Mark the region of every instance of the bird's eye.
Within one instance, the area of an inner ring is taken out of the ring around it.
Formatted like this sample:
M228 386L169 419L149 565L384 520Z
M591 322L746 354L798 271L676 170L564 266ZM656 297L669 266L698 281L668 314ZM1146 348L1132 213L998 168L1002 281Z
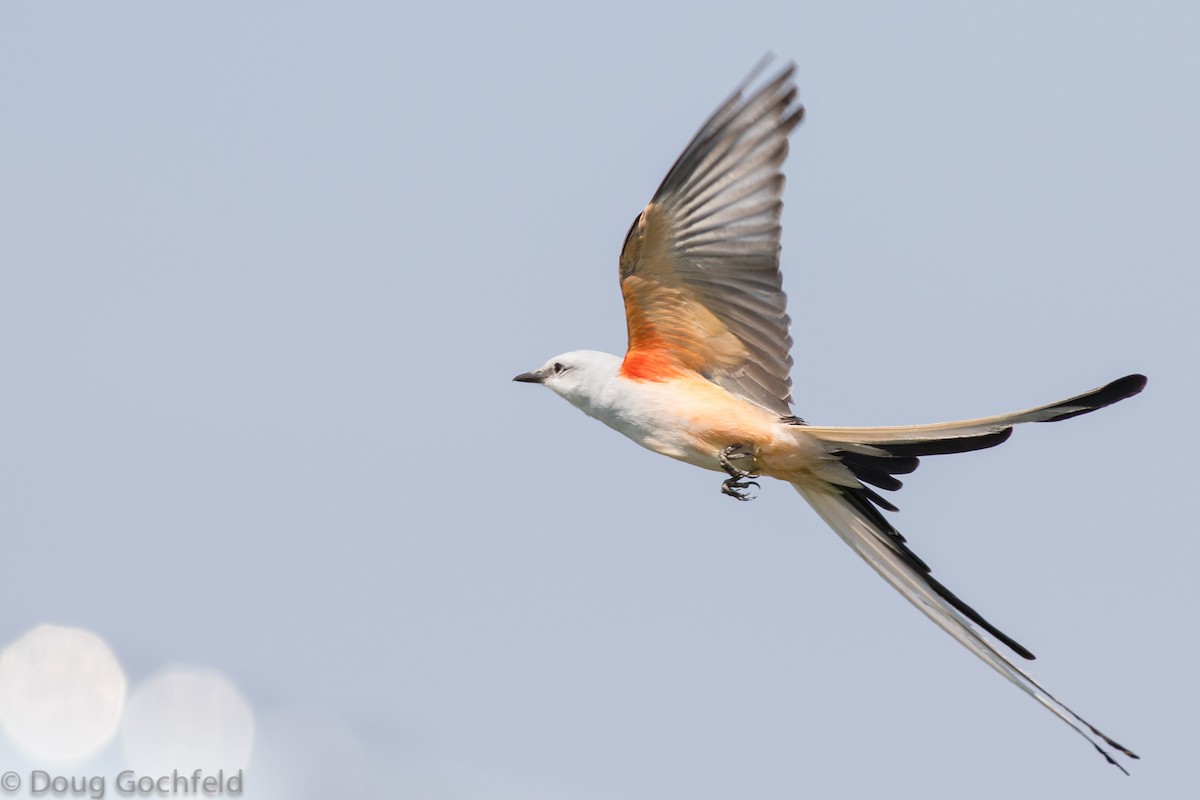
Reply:
M566 366L559 362L555 362L553 365L553 370L556 375L562 374L566 370Z

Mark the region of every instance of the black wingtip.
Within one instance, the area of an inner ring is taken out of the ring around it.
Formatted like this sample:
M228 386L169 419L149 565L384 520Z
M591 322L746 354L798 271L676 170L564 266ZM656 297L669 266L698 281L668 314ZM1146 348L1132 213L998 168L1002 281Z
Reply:
M1144 375L1135 373L1120 379L1113 383L1127 383L1131 388L1130 395L1140 392L1148 384L1148 378Z
M876 446L894 456L900 457L938 455L968 452L994 447L1006 441L1012 434L1012 428L1008 427L994 432L969 436L961 436L899 444L880 444Z
M1140 756L1118 742L1109 737L1090 723L1084 722L1091 731L1095 735L1106 743L1126 756L1136 760L1140 760Z
M1121 764L1109 753L1097 744L1093 742L1093 746L1105 759L1109 764L1118 768L1121 772L1127 776L1130 775L1129 771Z
M979 625L1023 659L1030 660L1036 660L1035 655L1028 649L990 623L973 608L964 602L942 584L930 575L924 575L924 579L935 592L972 621Z
M1148 380L1146 376L1139 374L1131 374L1113 381L1081 399L1085 399L1095 403L1094 408L1100 408L1117 402L1140 393L1146 387Z
M1113 381L1089 393L1073 398L1059 405L1070 407L1069 411L1041 421L1052 422L1064 420L1100 409L1140 393L1145 387L1148 381L1146 376L1139 374L1131 374Z

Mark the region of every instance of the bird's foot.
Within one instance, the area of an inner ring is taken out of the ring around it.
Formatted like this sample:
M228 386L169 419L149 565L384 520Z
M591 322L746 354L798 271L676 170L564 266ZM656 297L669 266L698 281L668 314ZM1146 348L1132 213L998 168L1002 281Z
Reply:
M755 481L747 481L734 478L730 478L722 482L721 489L722 493L732 497L737 500L742 501L749 501L755 499L756 495L750 494L747 490L752 486L757 489L761 486Z
M733 461L749 458L751 466L756 455L751 451L747 451L742 444L733 444L718 453L718 460L721 467L731 477L722 483L721 492L740 501L748 501L755 498L747 491L749 487L762 488L756 481L745 479L758 477L758 473L751 470L744 470L734 465Z

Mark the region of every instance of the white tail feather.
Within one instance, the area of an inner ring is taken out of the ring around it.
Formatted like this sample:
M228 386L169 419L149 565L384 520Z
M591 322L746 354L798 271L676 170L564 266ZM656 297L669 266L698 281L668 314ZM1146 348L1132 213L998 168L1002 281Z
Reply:
M982 660L1053 713L1091 743L1110 763L1127 772L1107 748L1112 748L1132 758L1137 758L1136 754L1109 738L1053 696L983 636L967 618L936 592L916 570L889 544L885 534L847 502L837 487L794 484L796 489L839 536L892 586L940 627Z

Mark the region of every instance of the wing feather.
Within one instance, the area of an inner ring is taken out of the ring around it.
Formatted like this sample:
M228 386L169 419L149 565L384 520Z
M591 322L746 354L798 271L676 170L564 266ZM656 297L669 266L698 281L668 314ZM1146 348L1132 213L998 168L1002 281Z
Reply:
M791 400L789 322L779 269L783 176L780 171L788 151L787 136L803 116L793 81L794 67L790 65L752 94L744 83L701 128L668 173L653 198L631 227L620 258L620 273L629 333L629 347L622 373L636 379L658 380L689 372L698 373L735 394L785 416Z

